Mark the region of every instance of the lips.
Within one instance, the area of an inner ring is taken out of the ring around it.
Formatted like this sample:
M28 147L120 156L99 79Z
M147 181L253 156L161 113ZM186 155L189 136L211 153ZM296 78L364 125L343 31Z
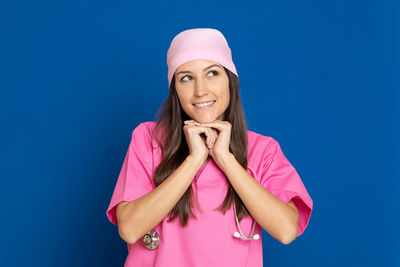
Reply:
M216 100L208 100L210 101L205 101L201 102L193 103L193 105L206 103L211 102L216 102Z
M211 104L194 105L193 103L193 105L196 110L205 110L212 109L214 106L216 102L217 101L212 101L208 102L209 103ZM204 102L206 103L207 103L207 102Z

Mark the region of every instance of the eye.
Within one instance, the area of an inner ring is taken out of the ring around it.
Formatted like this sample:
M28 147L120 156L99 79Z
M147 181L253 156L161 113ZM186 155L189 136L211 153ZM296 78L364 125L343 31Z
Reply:
M181 79L181 81L185 81L184 78L188 77L192 77L187 75L185 77L184 75Z
M219 74L218 71L214 70L212 71L211 71L207 74L214 73L216 73L212 76L217 76Z

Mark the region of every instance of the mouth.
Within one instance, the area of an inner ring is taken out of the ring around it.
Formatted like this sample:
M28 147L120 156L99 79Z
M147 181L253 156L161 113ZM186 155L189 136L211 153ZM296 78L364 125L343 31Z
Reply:
M214 101L205 102L194 104L192 105L196 107L196 109L207 109L213 107L216 101L217 100L212 100Z

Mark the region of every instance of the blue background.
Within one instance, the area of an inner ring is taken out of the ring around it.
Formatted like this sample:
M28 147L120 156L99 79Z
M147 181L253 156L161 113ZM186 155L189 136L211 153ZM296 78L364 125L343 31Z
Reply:
M264 266L400 266L399 225L399 92L399 4L394 1L312 1L199 1L195 2L95 1L39 1L35 2L3 1L0 7L1 42L0 47L1 174L2 233L0 249L2 266L123 266L127 252L126 243L119 237L117 227L109 222L105 214L134 128L141 122L151 120L168 95L166 53L172 38L181 31L189 28L208 27L219 29L227 38L239 76L243 103L249 130L273 137L279 142L284 153L296 169L314 202L310 223L304 233L289 245L283 245L263 230Z

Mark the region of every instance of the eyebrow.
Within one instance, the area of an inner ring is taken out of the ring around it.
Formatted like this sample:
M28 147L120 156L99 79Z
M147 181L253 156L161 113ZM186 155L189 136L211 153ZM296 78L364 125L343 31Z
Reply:
M216 64L213 64L203 69L203 71L207 71L206 70L215 66L221 68L220 66ZM189 73L193 73L190 71L181 71L177 73L176 72L176 77L178 74Z

